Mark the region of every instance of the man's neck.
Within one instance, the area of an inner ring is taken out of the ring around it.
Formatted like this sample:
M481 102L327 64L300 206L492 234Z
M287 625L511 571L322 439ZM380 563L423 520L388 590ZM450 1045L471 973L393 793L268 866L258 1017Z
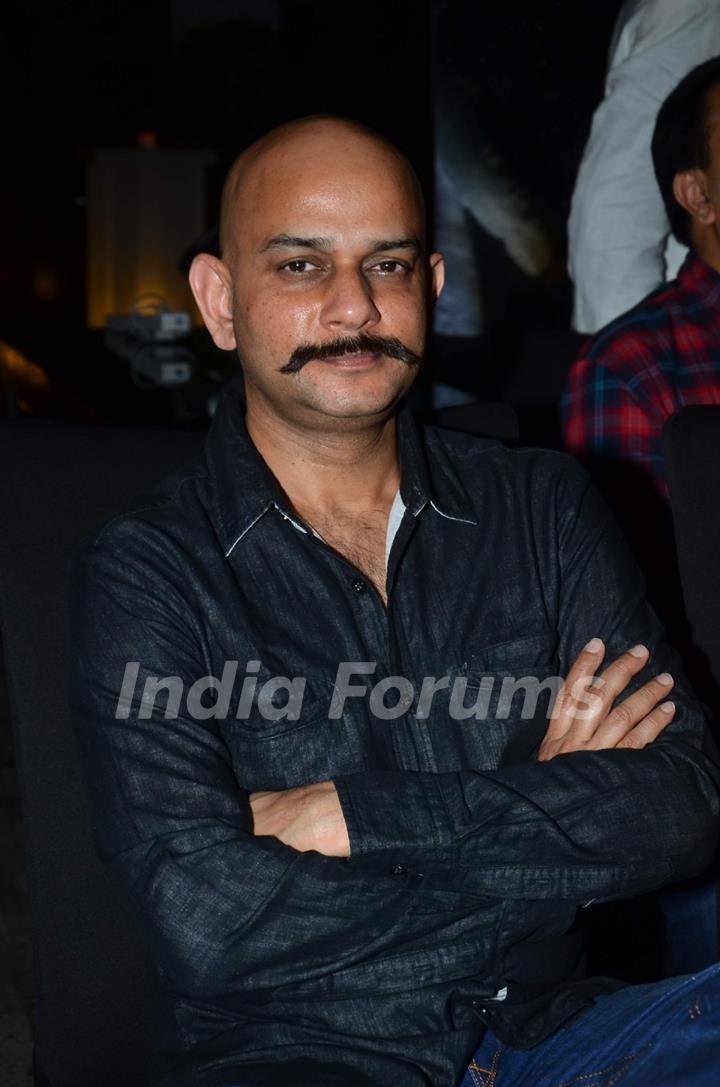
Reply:
M400 483L400 470L397 449L396 415L364 427L345 430L341 427L322 429L309 429L263 411L254 411L249 403L246 422L249 435L268 466L298 511L311 510L321 515L340 513L351 516L372 510L389 509Z

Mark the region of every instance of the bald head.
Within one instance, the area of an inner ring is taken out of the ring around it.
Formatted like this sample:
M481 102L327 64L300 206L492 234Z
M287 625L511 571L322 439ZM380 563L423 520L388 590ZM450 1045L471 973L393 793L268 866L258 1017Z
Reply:
M277 199L285 185L307 184L307 198L311 200L314 180L320 176L325 180L337 177L338 196L349 180L362 173L391 181L397 188L399 198L413 205L422 239L425 226L425 205L419 181L408 159L392 143L359 122L340 117L319 115L291 121L272 130L241 153L230 169L223 189L220 219L220 243L223 256L231 254L244 227L266 199Z

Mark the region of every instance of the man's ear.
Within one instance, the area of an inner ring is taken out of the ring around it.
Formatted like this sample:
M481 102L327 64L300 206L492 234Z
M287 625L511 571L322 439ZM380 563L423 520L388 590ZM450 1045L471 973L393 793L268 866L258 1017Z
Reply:
M715 209L709 197L707 179L703 169L689 169L676 173L673 180L673 193L676 200L688 213L692 219L703 225L712 225L717 218Z
M189 274L190 286L205 323L216 345L222 350L232 350L237 346L232 321L232 280L227 266L215 256L205 253L199 253L193 260Z
M433 301L436 301L439 297L443 288L445 279L444 258L440 253L432 253L429 258L429 270L430 274L429 279L430 294Z

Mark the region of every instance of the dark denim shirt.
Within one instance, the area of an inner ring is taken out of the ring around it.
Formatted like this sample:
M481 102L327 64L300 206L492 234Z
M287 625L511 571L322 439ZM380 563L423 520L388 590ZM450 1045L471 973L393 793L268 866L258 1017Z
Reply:
M708 864L718 829L718 773L702 711L684 687L680 666L643 598L643 583L616 529L581 468L567 456L539 450L508 450L497 443L417 426L401 415L399 435L404 513L388 559L388 609L361 573L302 524L248 438L237 389L229 388L211 428L206 455L100 529L79 557L71 600L71 701L80 737L99 850L126 885L158 968L160 1012L158 1082L165 1084L381 1084L450 1087L458 1082L488 1022L511 1045L533 1046L611 983L583 978L577 909L591 901L629 896L693 873ZM635 684L666 668L678 678L676 719L657 741L645 749L573 753L541 763L534 757L547 725L544 695L528 711L521 694L500 708L502 678L563 676L586 641L604 637L610 659L640 640L652 649L652 662ZM248 792L330 780L336 783L352 846L348 860L295 851L271 837L254 837ZM328 713L341 662L370 662L376 669L351 681L372 687L386 677L404 677L419 693L424 676L463 680L465 705L487 699L481 718L453 719L449 688L438 690L427 714L408 701L394 720L379 719L356 691L335 719ZM204 676L222 677L226 662L239 662L226 712L212 716L213 691L190 709L189 687ZM280 713L287 693L266 688L264 710L248 697L275 676L307 678L299 712ZM147 677L174 677L185 692L176 714L170 696L141 697ZM137 662L134 690L118 702L127 662Z

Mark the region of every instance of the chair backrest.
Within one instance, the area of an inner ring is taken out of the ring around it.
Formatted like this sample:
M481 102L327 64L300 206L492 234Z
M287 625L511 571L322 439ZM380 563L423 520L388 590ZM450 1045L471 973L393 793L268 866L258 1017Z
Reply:
M684 600L694 643L703 652L715 688L710 697L716 707L720 708L720 583L720 405L691 405L683 408L668 421L663 432L663 445Z
M148 1083L152 1038L152 971L120 888L96 857L72 724L65 698L65 609L67 574L71 557L93 527L155 481L200 453L205 435L200 432L124 430L29 419L0 422L0 619L22 807L36 983L35 1083L53 1087L144 1087Z
M460 431L481 437L492 438L511 443L519 441L519 428L517 414L511 406L502 402L488 401L474 401L470 402L439 408L434 414L434 422L441 427Z

